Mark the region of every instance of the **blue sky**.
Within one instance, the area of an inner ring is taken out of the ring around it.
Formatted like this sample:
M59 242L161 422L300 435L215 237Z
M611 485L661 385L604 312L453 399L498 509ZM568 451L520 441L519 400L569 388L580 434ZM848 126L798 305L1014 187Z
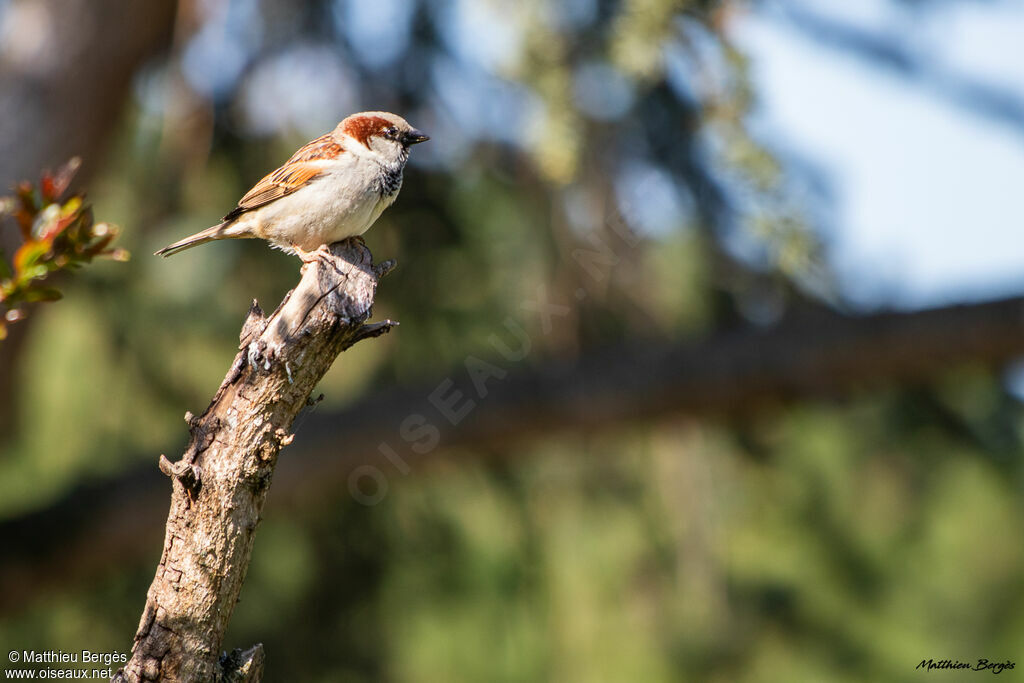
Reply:
M760 102L754 121L760 138L813 162L828 173L835 200L829 251L846 295L868 308L881 305L913 308L1024 293L1024 131L941 97L928 83L918 83L842 50L824 45L791 22L782 8L795 5L898 40L911 52L925 56L936 69L1005 89L1024 101L1024 1L938 3L941 9L916 14L906 3L883 0L790 0L764 3L736 20L731 37L753 61L753 77Z

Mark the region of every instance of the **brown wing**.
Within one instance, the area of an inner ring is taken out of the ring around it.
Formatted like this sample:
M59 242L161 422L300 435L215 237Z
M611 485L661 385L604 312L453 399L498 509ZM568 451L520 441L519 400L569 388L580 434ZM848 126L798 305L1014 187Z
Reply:
M326 134L308 143L297 151L285 164L262 179L242 197L236 208L224 217L224 221L231 221L248 211L258 208L287 195L315 180L323 171L322 160L335 158L345 151L343 147L335 141L331 134Z

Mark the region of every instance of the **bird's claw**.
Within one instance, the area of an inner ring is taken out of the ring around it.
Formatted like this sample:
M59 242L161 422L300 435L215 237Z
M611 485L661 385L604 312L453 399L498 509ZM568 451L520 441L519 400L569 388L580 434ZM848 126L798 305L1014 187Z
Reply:
M315 251L307 251L298 246L293 244L292 247L297 255L305 266L330 256L330 252L327 245L320 245Z

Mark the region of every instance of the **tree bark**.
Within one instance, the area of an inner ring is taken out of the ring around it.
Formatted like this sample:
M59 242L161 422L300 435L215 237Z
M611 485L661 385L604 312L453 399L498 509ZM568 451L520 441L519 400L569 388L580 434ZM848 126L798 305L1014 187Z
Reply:
M129 662L112 680L120 682L161 681L259 681L262 674L262 645L221 657L222 641L245 577L260 516L280 449L291 442L290 425L338 354L360 340L386 333L395 323L388 321L367 325L378 279L394 265L391 261L374 267L370 252L361 244L346 241L323 251L319 260L304 267L300 284L288 294L273 315L267 320L255 300L241 332L239 353L206 411L198 419L186 413L192 437L182 459L174 463L161 455L159 468L172 479L173 490L162 555L149 591Z

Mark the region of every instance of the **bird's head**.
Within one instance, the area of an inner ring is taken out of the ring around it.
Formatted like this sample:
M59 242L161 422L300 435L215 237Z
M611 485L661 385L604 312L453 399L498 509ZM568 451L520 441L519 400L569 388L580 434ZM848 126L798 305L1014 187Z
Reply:
M336 136L349 138L371 152L378 154L387 160L405 159L411 145L426 141L430 138L409 124L404 118L392 113L375 111L354 114L341 121L336 130Z

